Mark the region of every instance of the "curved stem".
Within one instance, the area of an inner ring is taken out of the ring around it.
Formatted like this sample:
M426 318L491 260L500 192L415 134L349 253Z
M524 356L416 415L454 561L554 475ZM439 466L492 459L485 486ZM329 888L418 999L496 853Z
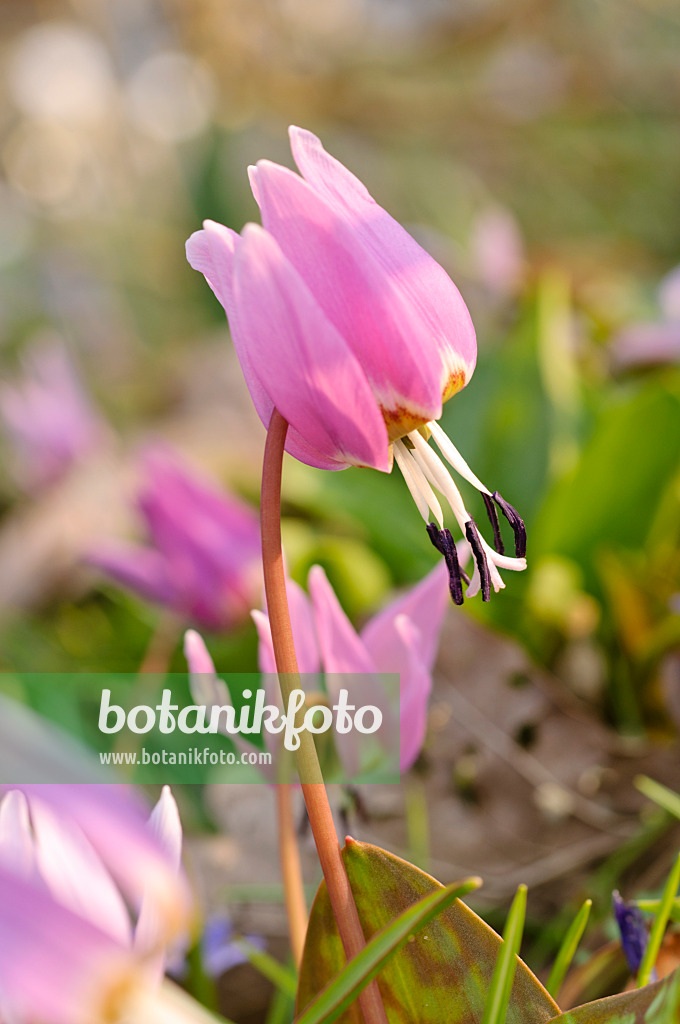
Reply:
M293 638L287 598L281 538L281 486L283 454L288 424L275 408L270 420L264 454L261 496L261 525L263 566L266 598L277 670L285 709L291 690L299 687L299 673ZM309 731L300 732L300 746L296 753L296 762L312 831L341 940L348 960L356 955L366 944L342 856L313 738ZM366 1024L388 1024L377 984L374 980L359 997L359 1004Z
M292 786L279 783L276 787L276 797L278 828L278 843L291 948L295 965L299 969L302 959L307 926L307 910L304 892L298 844L296 838L292 804Z

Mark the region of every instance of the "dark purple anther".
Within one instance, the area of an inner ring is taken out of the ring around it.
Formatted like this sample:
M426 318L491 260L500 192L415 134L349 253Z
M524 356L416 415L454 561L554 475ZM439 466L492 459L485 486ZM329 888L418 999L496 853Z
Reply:
M431 523L426 526L428 534L433 545L444 557L449 573L449 587L452 599L456 605L462 605L464 600L462 585L462 574L459 563L455 544L450 531L446 529L439 530L436 524Z
M515 541L515 553L517 557L525 557L527 540L525 524L515 508L502 498L498 491L495 491L492 496L494 500L509 523L513 530Z
M473 520L469 520L465 525L465 530L467 539L470 544L476 562L480 577L481 583L481 589L483 601L488 602L490 598L491 583L488 562L477 527Z

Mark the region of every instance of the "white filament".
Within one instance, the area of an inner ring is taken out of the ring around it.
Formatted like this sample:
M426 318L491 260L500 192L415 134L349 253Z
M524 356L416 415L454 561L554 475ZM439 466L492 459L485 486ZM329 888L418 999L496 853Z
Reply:
M432 499L436 502L430 484L437 488L447 500L462 532L466 537L466 524L472 519L465 507L461 494L441 459L417 429L407 436L413 445L413 450L407 449L402 440L395 442L395 457L424 519L427 513L427 505L435 511ZM470 469L437 423L429 423L429 427L440 450L450 464L465 478L484 494L491 494ZM526 559L498 554L479 533L479 538L488 564L490 580L496 593L505 586L498 569L502 568L519 572L526 568ZM472 597L479 592L481 585L480 573L475 559L475 568L465 596ZM438 520L442 526L441 509L437 503L439 511Z
M427 424L435 441L441 452L453 468L466 480L482 493L489 495L492 494L474 473L438 423L432 421Z
M429 521L428 508L431 510L439 525L440 529L443 529L443 515L440 503L414 457L401 440L397 440L394 444L394 456L404 477L405 481L423 519L427 522Z

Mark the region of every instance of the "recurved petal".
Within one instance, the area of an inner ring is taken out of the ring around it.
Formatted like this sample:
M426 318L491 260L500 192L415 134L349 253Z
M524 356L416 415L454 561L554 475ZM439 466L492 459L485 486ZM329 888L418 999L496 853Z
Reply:
M400 768L403 773L410 768L418 756L424 743L427 725L427 713L432 684L431 673L420 657L421 640L417 627L403 614L395 619L395 656L401 662L400 685Z
M131 938L131 923L125 904L109 873L80 828L65 816L59 817L38 798L31 801L31 816L35 835L36 851L40 873L55 898L62 904L88 920L123 945L129 945Z
M183 932L190 920L193 906L185 876L178 873L167 852L148 828L144 806L130 788L111 784L31 784L20 786L30 800L36 796L50 806L58 817L71 816L113 877L121 886L133 905L139 907L143 896L152 891L155 899L164 937L168 940Z
M181 863L182 841L182 828L177 805L169 787L165 785L162 790L161 795L150 816L148 826L150 832L158 841L167 854L171 865L179 872ZM150 888L144 893L135 931L135 947L144 953L160 949L164 946L162 916L158 910L156 893ZM159 978L163 971L163 955L157 957L151 968Z
M211 220L206 220L203 224L203 230L195 231L186 242L186 250L187 260L193 268L204 274L206 280L228 314L232 304L233 289L232 284L234 253L241 239L238 233L227 227Z
M310 571L308 581L322 663L325 671L329 673L375 673L376 667L365 647L346 615L322 567L315 564Z
M389 459L387 433L383 419L361 365L341 335L327 319L305 283L285 257L272 236L256 225L247 225L237 254L234 275L234 313L231 319L232 332L238 352L247 348L250 364L257 369L258 379L276 408L313 449L338 466L356 464L389 471Z
M429 323L406 293L400 281L378 257L351 219L295 173L274 163L262 161L250 172L259 198L264 227L272 234L329 319L349 344L365 372L380 406L387 412L404 417L407 411L416 424L440 417L444 374L439 343Z
M293 635L299 670L302 674L314 674L320 671L320 659L313 615L309 599L302 588L295 581L286 578L286 587ZM267 674L277 673L269 620L266 612L254 610L251 614L258 631L259 641L259 651L258 655L260 672Z
M399 616L404 616L416 626L418 641L418 657L427 668L431 668L436 658L440 632L449 603L448 588L448 573L444 563L440 562L415 586L389 604L366 624L361 633L361 637L374 662L383 671L400 671L398 647L395 647L396 621Z
M463 370L466 383L473 372L476 360L476 341L474 328L467 307L454 283L444 270L389 213L377 204L361 181L336 159L326 152L318 138L309 131L292 126L289 131L293 156L304 178L348 223L410 301L427 328L439 355L450 372L457 366Z

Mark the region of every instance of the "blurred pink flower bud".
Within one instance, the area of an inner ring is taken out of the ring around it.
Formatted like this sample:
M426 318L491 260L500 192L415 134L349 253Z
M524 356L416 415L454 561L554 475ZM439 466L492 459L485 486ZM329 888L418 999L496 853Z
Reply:
M196 476L165 450L153 449L144 456L145 482L138 499L138 506L145 520L153 548L123 543L103 543L87 559L118 582L150 600L166 606L185 620L211 630L227 629L246 618L261 587L259 526L257 516L249 507Z
M66 348L60 340L51 337L33 345L25 355L23 375L12 382L0 381L0 420L9 444L10 467L18 487L33 492L55 483L80 459L95 449L106 437L106 428L96 414L82 386Z
M678 362L680 358L680 267L676 267L663 278L658 289L658 301L661 317L658 321L637 323L624 328L611 340L610 351L613 366L616 371L639 367L650 367Z
M521 234L516 221L510 212L500 207L488 207L479 214L473 224L470 241L473 266L481 282L492 295L504 299L516 294L521 284L524 271L524 248Z

